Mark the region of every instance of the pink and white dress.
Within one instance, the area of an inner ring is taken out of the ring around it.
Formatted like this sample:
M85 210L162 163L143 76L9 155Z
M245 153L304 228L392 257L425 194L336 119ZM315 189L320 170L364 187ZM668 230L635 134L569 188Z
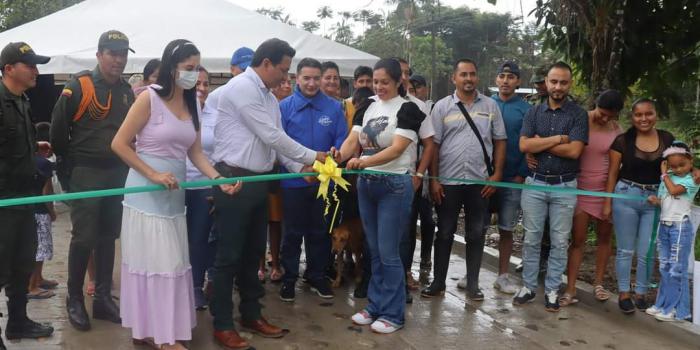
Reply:
M121 270L121 310L122 326L132 329L132 337L136 339L153 338L156 344L170 344L191 339L191 331L196 324L191 267L189 260L184 190L173 190L124 195L121 240L122 263ZM158 172L170 172L176 176L179 182L185 181L186 158L188 150L197 138L192 120L180 120L169 110L152 86L146 91L150 94L151 114L147 123L137 136L136 151L141 159ZM152 185L151 181L132 168L126 180L126 187Z
M589 131L589 140L580 157L580 172L577 180L577 189L593 191L605 191L605 187L608 176L609 164L608 152L614 140L622 131L618 126L612 130L606 131L593 130ZM602 211L604 203L604 198L591 196L579 195L577 198L577 211L583 211L597 219L602 219Z

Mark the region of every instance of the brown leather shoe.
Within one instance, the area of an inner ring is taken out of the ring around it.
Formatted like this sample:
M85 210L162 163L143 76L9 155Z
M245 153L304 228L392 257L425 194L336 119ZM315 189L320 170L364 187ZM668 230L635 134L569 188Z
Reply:
M229 349L241 350L242 349L249 349L250 347L246 340L241 337L236 330L228 330L218 331L214 330L214 337L220 344Z
M241 321L241 325L249 330L253 333L267 338L280 338L289 333L283 329L273 325L269 324L265 319L261 317L260 319L253 321Z

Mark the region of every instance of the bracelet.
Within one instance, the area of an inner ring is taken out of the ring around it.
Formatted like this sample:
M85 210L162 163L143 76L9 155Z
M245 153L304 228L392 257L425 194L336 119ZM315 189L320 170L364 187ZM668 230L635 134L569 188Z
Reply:
M560 139L559 144L563 144L564 142L563 135L560 135Z
M423 178L425 175L423 173L417 172L415 174L416 177Z
M218 175L214 177L211 179L215 180L223 178L223 177L222 175Z
M668 174L666 173L662 174L660 177L661 181L663 181L667 176L668 178Z

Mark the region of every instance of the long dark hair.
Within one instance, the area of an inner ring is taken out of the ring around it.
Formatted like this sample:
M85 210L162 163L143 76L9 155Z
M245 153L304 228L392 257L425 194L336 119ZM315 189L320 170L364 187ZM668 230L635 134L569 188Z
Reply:
M172 41L165 47L161 61L161 65L158 76L157 83L162 88L155 90L158 95L163 98L168 99L172 98L174 93L175 76L177 69L177 65L192 56L200 55L200 52L192 42L184 39L178 39ZM200 125L197 107L196 87L183 91L183 96L186 104L191 115L195 130L199 131Z
M147 62L147 63L144 68L143 73L144 81L147 81L150 76L151 75L157 70L159 69L161 65L161 61L158 59L152 59Z
M393 58L387 58L379 60L374 67L374 71L381 69L384 69L392 80L398 84L398 93L401 97L405 97L407 93L405 88L402 83L402 75L401 66L398 60Z

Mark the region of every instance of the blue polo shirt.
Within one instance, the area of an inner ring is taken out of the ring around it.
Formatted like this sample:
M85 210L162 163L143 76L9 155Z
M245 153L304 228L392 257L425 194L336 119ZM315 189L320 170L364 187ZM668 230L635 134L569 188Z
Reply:
M304 96L299 89L295 89L294 93L280 102L281 118L282 126L287 135L302 145L316 151L329 151L331 147L340 148L347 134L347 123L340 103L320 92L312 97ZM286 188L296 188L312 186L317 186L317 184L310 184L302 179L281 180L281 187ZM281 172L288 172L284 167Z
M537 135L541 137L547 137L557 135L568 135L570 141L580 141L587 145L588 139L588 116L586 111L574 102L567 99L562 106L555 109L550 108L548 103L544 103L533 107L527 112L523 121L523 126L521 132L521 136L531 138ZM557 156L547 151L545 151L534 155L538 162L535 172L544 175L560 175L575 174L579 172L579 159L570 159Z
M497 93L492 97L498 105L505 124L507 137L506 158L503 176L504 180L512 178L518 175L526 178L530 172L527 166L524 153L519 150L519 140L524 118L526 113L532 106L516 94L504 102Z

